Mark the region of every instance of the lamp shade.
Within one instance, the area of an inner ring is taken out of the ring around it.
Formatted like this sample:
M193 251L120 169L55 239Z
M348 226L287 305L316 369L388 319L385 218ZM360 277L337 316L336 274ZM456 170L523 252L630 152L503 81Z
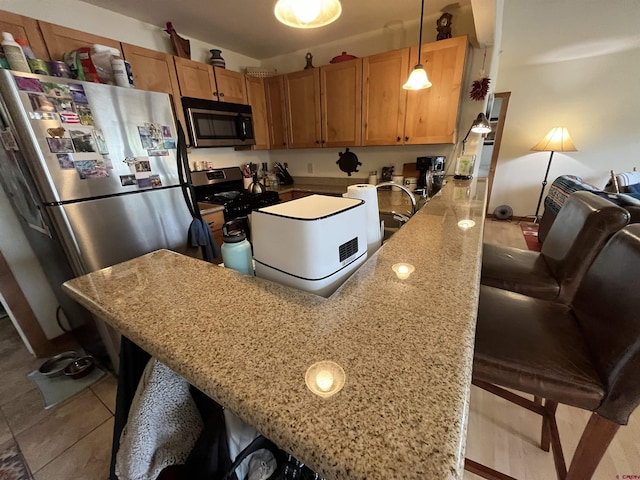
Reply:
M408 90L419 90L431 87L432 85L428 78L427 74L422 65L418 64L411 73L406 83L402 87L403 89Z
M479 133L483 134L491 132L491 126L489 122L484 113L480 113L472 124L471 129L474 133Z
M420 90L429 88L433 85L429 80L426 72L421 62L422 40L423 21L424 13L424 0L421 0L420 28L419 29L418 56L418 61L413 70L412 70L408 79L402 88L406 90Z
M307 29L321 27L329 24L336 20L341 14L342 8L339 0L278 0L275 5L274 9L274 13L277 19L282 23L291 27Z
M553 127L550 131L543 139L531 148L532 151L552 151L556 152L571 151L578 151L574 145L566 127Z

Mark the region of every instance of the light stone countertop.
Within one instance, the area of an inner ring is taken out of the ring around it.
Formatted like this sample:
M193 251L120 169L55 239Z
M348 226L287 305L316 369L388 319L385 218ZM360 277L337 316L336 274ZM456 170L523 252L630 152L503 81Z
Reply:
M462 182L450 180L444 188L328 299L236 272L165 250L161 250L66 282L63 289L77 301L285 449L329 480L462 479L480 272L486 184L485 178ZM320 398L305 388L304 373L311 364L321 360L333 360L342 366L347 376L343 390L329 398ZM399 280L390 267L397 262L413 263L415 270L408 279ZM457 224L466 218L475 221L475 226L463 230Z

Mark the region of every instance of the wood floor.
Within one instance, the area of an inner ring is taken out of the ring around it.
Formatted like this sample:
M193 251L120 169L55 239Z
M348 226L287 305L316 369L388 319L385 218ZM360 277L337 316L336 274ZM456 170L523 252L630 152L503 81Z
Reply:
M524 409L472 386L466 449L466 456L522 480L552 480L556 478L552 455L539 449L541 417ZM593 478L597 480L640 479L640 409L636 409L628 425L621 428L614 439ZM557 417L562 442L568 464L589 416L589 412L562 405L558 408ZM496 243L522 248L526 247L518 222L501 222L488 219L485 224L485 242ZM475 480L481 478L466 471L463 480Z

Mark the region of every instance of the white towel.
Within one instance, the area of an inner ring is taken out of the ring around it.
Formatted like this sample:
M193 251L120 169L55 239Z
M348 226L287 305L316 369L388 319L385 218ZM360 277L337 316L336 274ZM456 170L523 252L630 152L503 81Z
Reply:
M155 480L164 468L171 465L184 463L193 447L203 427L203 421L189 391L189 385L187 381L160 362L151 358L145 368L132 403L127 423L121 434L120 445L116 458L116 476L122 480Z

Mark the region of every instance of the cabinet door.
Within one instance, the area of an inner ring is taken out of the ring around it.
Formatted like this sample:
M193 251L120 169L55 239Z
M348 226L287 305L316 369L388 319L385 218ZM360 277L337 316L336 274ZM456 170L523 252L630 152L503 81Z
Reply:
M406 81L409 70L409 59L410 49L406 48L370 56L363 59L363 95L362 99L363 145L401 145L404 128L406 93L401 87Z
M114 48L121 52L121 45L118 41L69 28L41 21L38 21L42 35L50 56L52 60L62 60L64 53L83 47L90 47L94 44L99 44Z
M319 69L315 68L292 73L286 75L285 86L288 111L288 134L289 148L312 148L321 146L320 99Z
M286 105L284 89L284 76L280 75L279 76L269 77L265 80L268 126L269 128L269 142L272 149L286 149L288 144L287 135L287 130Z
M171 94L177 119L182 123L183 129L185 124L178 81L175 66L172 55L124 43L122 43L122 50L125 58L131 65L136 88L153 91Z
M217 88L214 91L214 96L217 100L227 102L234 103L247 104L247 93L244 75L238 72L227 70L225 68L213 67L216 84Z
M456 143L456 126L460 101L467 43L467 36L462 36L422 45L421 58L433 87L424 90L407 92L407 99L405 133L405 144L423 144ZM411 53L411 66L417 62L417 47L413 47Z
M214 100L218 99L212 94L215 90L215 81L212 67L210 65L179 57L174 56L174 60L176 69L181 96Z
M248 101L252 108L252 114L254 133L256 144L252 147L257 150L262 150L269 149L269 137L266 100L265 85L262 78L246 76L247 91Z
M335 147L361 145L362 111L361 107L362 91L362 58L350 61L327 65L320 68L322 117L322 147Z
M50 60L49 54L46 47L36 20L28 17L5 11L0 11L0 32L7 32L12 34L16 38L22 38L26 40L37 58L45 60Z

